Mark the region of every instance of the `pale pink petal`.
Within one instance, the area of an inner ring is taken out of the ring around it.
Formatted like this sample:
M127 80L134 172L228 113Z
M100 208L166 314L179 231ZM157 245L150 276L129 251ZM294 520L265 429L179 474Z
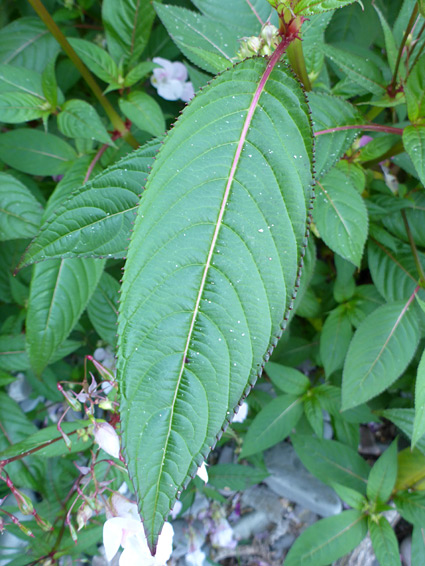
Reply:
M156 86L158 95L166 100L173 101L180 99L183 91L183 83L177 80L173 79L168 81L165 83L159 83Z
M207 471L205 462L203 462L203 463L198 469L196 474L200 479L206 483L208 482L208 473Z
M190 566L203 566L206 556L204 552L199 549L185 555L185 559L186 563Z
M156 64L159 65L165 70L168 77L171 78L173 77L173 63L170 61L166 59L159 57L155 57L151 60ZM152 71L155 73L155 71L159 71L161 70L157 68Z
M106 509L108 513L114 516L118 516L124 518L135 519L133 520L140 521L139 517L136 503L133 502L119 493L114 492L108 501Z
M103 527L103 542L105 550L105 554L108 561L110 562L118 551L119 548L122 542L124 526L125 526L125 520L119 517L115 517L107 520Z
M165 522L162 530L160 535L159 535L157 548L155 558L155 562L157 566L164 566L171 556L172 552L172 548L174 531L172 526L169 522Z
M187 102L189 102L194 96L194 89L192 83L189 81L183 84L183 91L180 97L182 101Z
M120 450L120 443L119 438L114 428L108 423L104 422L100 423L96 422L94 429L94 435L96 443L106 452L115 458L119 458Z
M175 519L179 514L183 506L181 502L177 500L170 512L172 519Z
M172 76L171 78L184 82L187 80L188 76L188 72L185 66L185 65L180 62L175 62L173 63L172 64Z

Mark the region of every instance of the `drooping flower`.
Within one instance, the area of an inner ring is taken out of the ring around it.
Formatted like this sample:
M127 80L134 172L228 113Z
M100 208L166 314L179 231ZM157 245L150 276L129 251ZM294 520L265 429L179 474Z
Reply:
M94 426L94 437L97 444L106 452L115 458L119 458L120 452L120 443L118 435L113 427L109 423L105 422L96 422Z
M192 83L188 80L188 73L186 67L180 62L172 62L166 59L159 57L154 57L153 62L160 66L153 70L153 74L151 78L151 84L157 89L158 95L166 100L172 101L181 100L187 103L194 95L194 91Z
M237 546L237 542L234 538L234 533L232 528L226 518L221 518L219 522L216 523L214 531L210 534L210 538L212 545L216 547L229 548L234 548Z
M206 483L208 482L208 473L207 471L205 462L203 462L201 466L198 469L196 474L200 479Z
M185 555L185 559L187 566L203 566L205 561L206 557L205 553L200 549L199 548Z
M108 561L112 560L121 546L123 550L119 560L119 566L164 566L171 556L174 531L171 523L165 523L158 540L156 555L153 557L150 552L142 523L138 515L136 504L119 494L114 492L107 509L107 516L114 514L119 515L110 517L104 524L103 533L103 541L106 557Z
M246 419L248 412L248 406L247 402L243 402L238 411L235 415L233 419L233 423L242 423Z

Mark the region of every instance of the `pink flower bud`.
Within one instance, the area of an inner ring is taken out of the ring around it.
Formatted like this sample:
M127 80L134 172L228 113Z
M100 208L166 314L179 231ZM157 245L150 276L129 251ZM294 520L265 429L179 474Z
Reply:
M103 422L100 423L96 422L94 428L94 435L96 443L106 452L115 458L119 458L120 450L120 443L119 438L115 430L109 423Z

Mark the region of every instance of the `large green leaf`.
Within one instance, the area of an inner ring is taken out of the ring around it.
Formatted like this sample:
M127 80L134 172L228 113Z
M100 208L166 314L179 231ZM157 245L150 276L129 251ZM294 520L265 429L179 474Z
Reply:
M0 121L4 123L15 124L38 119L46 115L46 111L42 109L41 104L42 102L40 98L34 95L20 92L9 92L0 94Z
M285 560L285 566L326 566L332 563L355 548L363 539L367 533L367 518L361 511L355 510L348 510L338 515L321 520L310 527L299 536L290 550Z
M369 475L367 489L368 500L383 503L385 503L389 500L397 478L398 463L397 462L397 439L385 451L379 458L373 467Z
M0 241L34 236L38 229L41 221L42 213L42 207L32 194L27 187L14 177L5 173L0 173Z
M41 78L41 74L32 70L12 65L0 64L0 92L17 92L34 95L39 98L40 103L47 101L43 93Z
M238 38L230 28L224 24L218 25L216 21L181 7L161 4L154 2L156 12L173 40L185 56L196 65L205 70L214 74L218 73L233 65L235 57L239 47Z
M105 29L108 49L117 62L124 60L133 63L138 60L144 49L149 38L152 25L155 17L155 13L152 6L151 0L121 0L118 2L115 0L103 0L102 5L102 18Z
M413 163L414 166L423 185L425 185L425 124L415 124L404 128L402 137L404 146Z
M57 349L65 340L79 318L96 287L103 270L104 261L89 259L83 260L78 258L70 260L57 260L40 263L35 266L31 283L27 321L27 347L32 366L35 372L40 374L44 368L52 359Z
M412 438L412 447L414 447L417 442L425 433L425 352L424 350L417 370L417 375L415 387L415 417Z
M294 11L296 14L300 14L307 15L320 13L328 10L332 10L343 7L358 1L359 0L300 0L295 6Z
M218 77L188 105L163 145L153 166L139 210L128 254L120 303L118 372L121 391L121 413L124 448L150 545L154 546L165 516L232 416L234 409L260 374L270 348L280 334L285 311L291 303L301 252L305 245L305 231L311 194L312 139L306 100L299 84L285 66L277 62L278 50L270 62L262 58L246 60Z
M34 175L56 175L63 174L69 166L71 161L76 158L75 150L66 142L56 135L28 128L20 128L0 134L0 159L10 166L15 168L20 171Z
M245 457L262 451L272 446L285 439L296 425L300 418L303 412L303 404L301 398L293 395L282 395L274 399L261 410L255 418L249 429L244 441L241 457Z
M394 499L397 509L403 517L405 519L415 525L424 525L425 521L425 497L423 493L406 491L404 492L400 492Z
M376 396L393 383L402 373L414 355L419 339L419 332L418 321L414 309L408 310L403 301L386 304L378 308L363 321L358 328L349 347L344 367L343 376L342 399L344 409L352 408Z
M316 194L313 216L321 237L330 248L342 257L359 268L368 231L368 218L366 206L363 200L349 178L339 168L334 168L327 175L317 182L318 186Z
M390 198L400 204L405 204L410 205L404 210L410 229L410 231L417 246L425 247L425 232L423 228L425 221L425 191L418 191L410 193L408 199ZM409 244L409 242L403 218L399 210L392 214L388 214L389 210L387 205L384 205L386 212L382 219L384 226L399 238ZM381 203L381 199L376 199L375 202Z
M50 258L93 257L125 257L128 244L128 240L139 200L139 196L143 189L149 169L159 148L159 142L155 141L144 146L107 169L76 191L65 201L60 200L61 204L55 210L47 204L52 213L24 257L24 263L30 263ZM81 177L78 169L75 176Z
M358 115L354 107L349 103L338 97L323 93L309 92L308 96L312 114L313 127L315 133L328 130L345 125L352 125L361 123L361 119ZM316 178L320 179L325 174L334 166L353 142L357 134L356 130L341 130L343 131L330 132L316 136L316 149L315 153L316 159L315 167L316 171Z
M25 17L16 20L4 27L0 32L0 63L8 64L26 68L38 71L42 71L46 65L50 60L55 58L60 48L54 37L50 33L42 21L35 17Z
M425 527L416 525L413 529L412 542L412 549L411 554L412 564L420 564L425 563Z
M308 470L322 481L331 486L336 483L349 487L363 494L366 493L367 478L370 470L369 466L356 451L341 443L333 440L315 438L311 436L296 434L291 437L295 449L299 457Z
M28 357L25 348L25 335L0 335L0 369L8 371L16 371L29 369L30 365Z

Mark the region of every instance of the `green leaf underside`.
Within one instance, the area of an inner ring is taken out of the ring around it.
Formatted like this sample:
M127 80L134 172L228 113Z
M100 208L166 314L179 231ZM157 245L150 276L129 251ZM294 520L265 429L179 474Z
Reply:
M352 408L376 396L394 382L402 373L414 355L419 339L418 321L413 310L405 310L405 305L402 301L386 304L378 308L361 323L354 336L349 348L344 366L342 391L343 409Z
M141 193L150 167L159 148L159 142L154 141L147 144L104 171L75 192L51 214L28 250L23 260L24 263L32 263L47 259L81 257L124 257L128 246L128 240Z
M336 516L326 518L316 523L300 535L290 550L285 561L285 566L326 566L352 550L360 543L367 533L367 520L362 512L357 510L348 510Z
M259 58L243 62L216 78L184 111L184 117L169 134L156 160L140 206L128 255L120 304L118 373L121 387L121 413L124 447L150 546L154 547L165 516L232 417L232 412L260 374L267 352L281 332L283 318L290 304L297 277L300 254L305 245L305 234L311 191L311 129L305 97L289 71L280 63L269 73L266 60Z

